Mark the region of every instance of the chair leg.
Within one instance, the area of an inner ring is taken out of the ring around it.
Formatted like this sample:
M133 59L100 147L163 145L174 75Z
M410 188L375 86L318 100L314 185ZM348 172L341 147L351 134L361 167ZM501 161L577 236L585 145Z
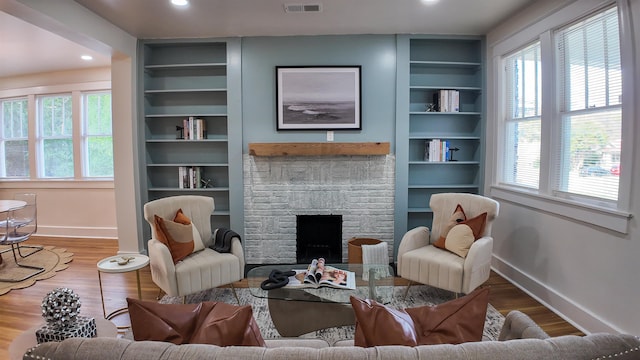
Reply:
M22 245L17 245L18 253L21 258L25 258L34 254L44 249L43 248L42 246L36 246L26 245L20 246ZM22 254L20 250L21 248L25 248L36 249L36 250L29 253L25 255Z
M29 265L20 264L17 259L15 245L11 243L11 248L16 266L29 269L36 270L35 272L27 275L19 279L8 279L0 278L0 281L5 282L10 282L15 283L23 281L28 279L41 273L45 271L44 267L33 266Z
M234 286L232 282L231 284L230 283L231 287L231 288L234 295L239 306L240 304L241 306L240 301Z
M163 296L164 292L163 290L159 288L158 294L156 298L157 300L161 300L161 299Z
M407 287L404 294L404 298L405 300L408 293L410 287L413 283L413 281L411 280L409 280L409 284L408 282Z

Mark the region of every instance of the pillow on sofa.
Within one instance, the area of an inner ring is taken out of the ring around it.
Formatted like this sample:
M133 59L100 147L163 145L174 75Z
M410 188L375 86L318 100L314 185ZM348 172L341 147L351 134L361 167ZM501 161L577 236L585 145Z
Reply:
M489 288L478 289L463 297L433 306L426 306L397 310L371 300L362 300L352 296L350 300L355 313L356 325L354 340L354 345L364 347L387 345L404 345L409 346L439 344L457 344L465 342L481 341L488 303Z
M161 304L154 302L127 298L131 327L135 341L145 340L170 342L178 345L183 344L211 344L221 346L266 346L261 334L254 319L251 306L237 306L220 302L204 302L196 304Z
M355 314L356 322L354 338L354 346L367 347L389 345L397 345L414 346L418 345L417 334L415 330L416 327L412 318L406 311L388 307L373 300L368 299L363 300L350 295L350 301Z

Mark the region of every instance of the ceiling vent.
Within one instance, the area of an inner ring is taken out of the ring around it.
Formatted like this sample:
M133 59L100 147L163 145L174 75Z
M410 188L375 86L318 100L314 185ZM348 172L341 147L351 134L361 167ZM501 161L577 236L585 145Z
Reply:
M319 4L284 4L284 8L285 12L290 13L308 13L321 12L322 10L322 5L318 3Z

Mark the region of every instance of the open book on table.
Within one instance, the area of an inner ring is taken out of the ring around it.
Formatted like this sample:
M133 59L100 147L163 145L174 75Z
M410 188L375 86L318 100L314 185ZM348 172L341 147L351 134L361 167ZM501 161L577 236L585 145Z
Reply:
M325 286L343 289L355 289L355 272L353 272L329 266L325 266L325 260L322 258L312 260L306 270L301 269L299 270L294 269L296 275L290 277L289 282L286 287L295 288L316 288Z

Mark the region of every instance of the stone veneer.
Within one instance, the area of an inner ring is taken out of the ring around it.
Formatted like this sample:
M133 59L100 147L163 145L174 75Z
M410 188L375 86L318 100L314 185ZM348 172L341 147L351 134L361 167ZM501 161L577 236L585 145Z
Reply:
M353 237L372 237L388 242L390 260L393 252L395 157L391 155L377 156L288 156L258 157L245 154L243 158L244 178L244 205L245 225L243 242L246 264L296 263L296 215L324 215L331 214L343 216L342 233L342 253L343 263L347 260L348 240Z

